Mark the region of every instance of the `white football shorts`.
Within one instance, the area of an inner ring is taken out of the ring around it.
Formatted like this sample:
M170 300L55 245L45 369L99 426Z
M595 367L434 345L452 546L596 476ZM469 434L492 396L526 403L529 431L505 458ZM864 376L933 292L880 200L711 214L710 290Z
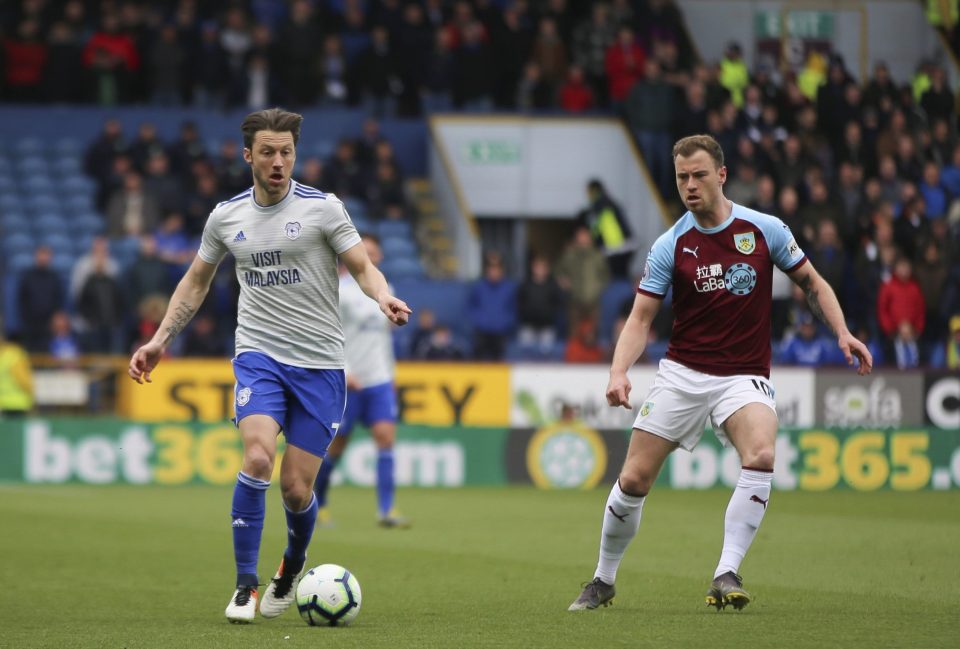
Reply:
M688 451L693 450L699 442L708 420L721 443L728 447L729 441L722 424L737 410L750 403L762 403L776 412L773 387L767 378L755 375L714 376L700 372L668 359L662 359L654 383L640 409L633 427L675 442Z

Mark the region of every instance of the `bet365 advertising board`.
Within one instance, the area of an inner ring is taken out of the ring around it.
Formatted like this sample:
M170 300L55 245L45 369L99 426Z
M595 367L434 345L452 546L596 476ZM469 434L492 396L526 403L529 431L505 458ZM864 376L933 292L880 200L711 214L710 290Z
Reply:
M0 482L43 484L67 483L176 485L206 483L217 485L232 485L241 462L241 444L235 428L229 423L145 423L114 419L52 419L0 420ZM627 448L628 433L622 429L597 429L576 418L528 427L400 426L395 452L397 479L401 486L454 487L472 485L532 484L545 489L606 487L614 481ZM889 429L809 429L786 429L777 438L774 484L777 489L817 491L836 489L913 491L927 489L943 490L960 488L960 431L931 428ZM658 480L661 486L682 489L701 489L736 483L740 465L735 450L722 447L708 430L694 452L675 451ZM376 448L364 431L358 429L334 476L334 482L368 486L376 482Z

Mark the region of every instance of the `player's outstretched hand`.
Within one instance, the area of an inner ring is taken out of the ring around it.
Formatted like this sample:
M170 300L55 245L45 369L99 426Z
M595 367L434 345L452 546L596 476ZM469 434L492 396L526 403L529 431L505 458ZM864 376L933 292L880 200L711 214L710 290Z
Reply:
M873 366L873 360L872 355L866 345L848 332L847 332L838 337L838 345L844 356L849 366L854 366L854 359L858 360L857 370L858 374L862 376L870 373Z
M405 302L391 295L386 295L380 302L381 311L385 314L390 321L396 325L401 326L407 324L409 320L409 316L412 312Z
M142 346L132 355L128 369L128 373L132 379L141 384L145 381L152 382L150 376L151 372L157 365L162 357L163 349L161 344L153 342L149 342Z
M625 373L612 373L607 387L606 394L608 405L615 407L622 406L626 409L633 409L629 401L629 397L632 387L630 382Z

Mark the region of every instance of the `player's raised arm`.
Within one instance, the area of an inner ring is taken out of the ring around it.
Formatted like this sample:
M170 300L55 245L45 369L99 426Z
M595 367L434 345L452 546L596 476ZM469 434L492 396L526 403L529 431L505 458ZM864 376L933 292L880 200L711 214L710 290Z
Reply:
M185 327L196 313L206 296L218 265L206 262L198 255L194 259L191 265L178 284L171 298L165 315L157 331L152 339L135 351L131 358L128 370L130 377L140 383L151 382L150 374L159 362L162 355L172 341Z
M642 354L645 348L651 324L661 304L660 300L638 292L631 311L617 341L611 365L609 382L606 393L607 402L611 406L622 406L631 410L629 399L631 387L627 372Z
M789 277L804 291L811 313L826 324L837 337L837 343L849 365L853 366L855 357L859 362L857 374L864 375L871 372L873 364L872 355L865 345L849 332L840 304L832 288L813 267L811 263L803 263L798 269L788 272Z
M391 322L397 325L406 325L412 311L403 301L390 294L387 282L383 274L371 261L362 243L358 243L340 255L341 260L366 295L377 302L381 310Z

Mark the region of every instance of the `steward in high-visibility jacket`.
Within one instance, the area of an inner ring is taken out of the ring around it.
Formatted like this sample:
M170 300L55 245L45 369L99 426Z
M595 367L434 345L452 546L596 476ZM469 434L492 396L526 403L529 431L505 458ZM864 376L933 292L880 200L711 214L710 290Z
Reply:
M23 415L32 410L34 403L32 369L29 356L21 346L12 342L4 340L0 331L0 416Z

